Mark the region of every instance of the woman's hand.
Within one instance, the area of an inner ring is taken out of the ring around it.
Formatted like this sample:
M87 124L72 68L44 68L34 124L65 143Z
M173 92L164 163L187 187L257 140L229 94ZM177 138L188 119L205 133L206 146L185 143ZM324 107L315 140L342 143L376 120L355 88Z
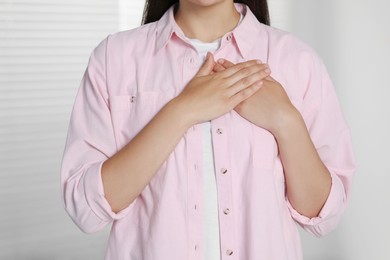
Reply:
M261 88L257 91L249 98L245 99L234 108L236 112L249 121L258 126L266 129L275 135L291 121L295 117L297 112L298 112L292 104L281 84L274 79L270 75L263 79ZM224 59L220 59L214 66L214 72L221 72L236 65ZM270 72L269 68L266 72Z
M208 53L205 63L194 77L185 88L173 101L183 113L188 121L187 122L191 125L210 120L220 116L234 109L238 104L247 99L258 91L261 86L261 81L270 74L266 70L267 66L259 61L253 60L237 64L233 64L227 68L218 72L213 71L215 64L212 53Z

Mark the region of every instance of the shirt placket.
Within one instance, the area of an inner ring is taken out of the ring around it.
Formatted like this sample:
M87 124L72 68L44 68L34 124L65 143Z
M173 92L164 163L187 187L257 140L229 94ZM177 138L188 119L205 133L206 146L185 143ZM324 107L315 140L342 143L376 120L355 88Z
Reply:
M186 153L187 151L188 187L188 201L187 205L188 221L188 260L198 260L203 259L204 253L204 221L203 216L204 212L203 197L203 175L202 168L203 170L202 149L201 145L202 143L202 131L200 123L199 125L194 125L189 128L185 136L185 140L187 144ZM183 82L189 82L193 77L199 68L199 60L198 55L195 50L188 48L185 52L184 56L183 71Z
M232 260L238 258L237 246L235 242L235 227L234 222L235 208L233 207L232 188L232 170L231 163L229 159L228 132L226 121L226 115L211 121L212 135L217 183L219 220L220 226L220 231L221 259Z
M229 138L234 138L228 135L227 122L228 118L228 114L227 114L211 121L212 140L214 156L214 162L216 173L216 177L218 200L219 223L220 227L220 236L221 260L232 260L238 259L238 252L235 240L235 229L234 220L235 210L233 206L232 189L232 176L233 172L229 158ZM215 60L225 57L226 53L233 51L232 39L233 33L229 32L222 37L220 48L214 53Z

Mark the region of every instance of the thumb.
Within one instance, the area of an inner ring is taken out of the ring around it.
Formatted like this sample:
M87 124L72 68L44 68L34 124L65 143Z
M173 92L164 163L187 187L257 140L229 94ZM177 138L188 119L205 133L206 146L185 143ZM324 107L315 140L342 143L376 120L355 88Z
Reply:
M271 81L276 82L276 81L273 77L269 76L268 76L264 79Z
M200 69L199 70L197 74L197 76L205 76L210 74L213 70L214 64L214 60L213 56L211 52L208 52L204 63Z

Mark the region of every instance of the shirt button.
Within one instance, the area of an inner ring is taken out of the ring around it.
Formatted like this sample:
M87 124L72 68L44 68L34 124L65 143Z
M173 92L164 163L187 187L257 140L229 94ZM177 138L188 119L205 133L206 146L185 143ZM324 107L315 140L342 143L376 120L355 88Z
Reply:
M216 132L219 134L222 134L223 132L224 131L220 128L218 128Z
M191 64L194 63L194 58L191 57L189 60L189 61Z
M195 211L197 209L197 205L195 203L194 207Z
M223 174L226 174L228 170L225 168L221 168L220 172Z
M230 256L231 255L233 254L233 250L229 249L226 251L226 254Z
M198 245L197 244L194 246L195 252L198 248Z
M229 41L231 40L232 36L231 34L230 34L226 36L226 40Z
M223 211L225 215L228 215L230 213L230 209L229 208L225 208Z
M131 96L130 102L133 103L135 102L136 98L136 96Z

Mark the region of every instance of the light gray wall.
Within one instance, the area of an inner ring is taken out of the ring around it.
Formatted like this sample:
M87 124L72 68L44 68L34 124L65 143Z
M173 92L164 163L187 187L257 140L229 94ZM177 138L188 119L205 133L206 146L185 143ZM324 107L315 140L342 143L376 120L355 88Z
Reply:
M388 235L390 228L389 220L390 216L390 172L389 168L390 156L389 148L390 144L390 85L389 81L390 71L390 0L374 0L370 1L356 0L330 0L326 1L312 0L294 0L292 5L290 30L308 43L318 51L323 58L334 81L345 116L351 128L357 161L358 170L355 177L353 191L349 207L337 231L322 239L315 239L303 233L303 239L305 259L312 260L365 260L369 259L382 260L390 260L390 239Z

